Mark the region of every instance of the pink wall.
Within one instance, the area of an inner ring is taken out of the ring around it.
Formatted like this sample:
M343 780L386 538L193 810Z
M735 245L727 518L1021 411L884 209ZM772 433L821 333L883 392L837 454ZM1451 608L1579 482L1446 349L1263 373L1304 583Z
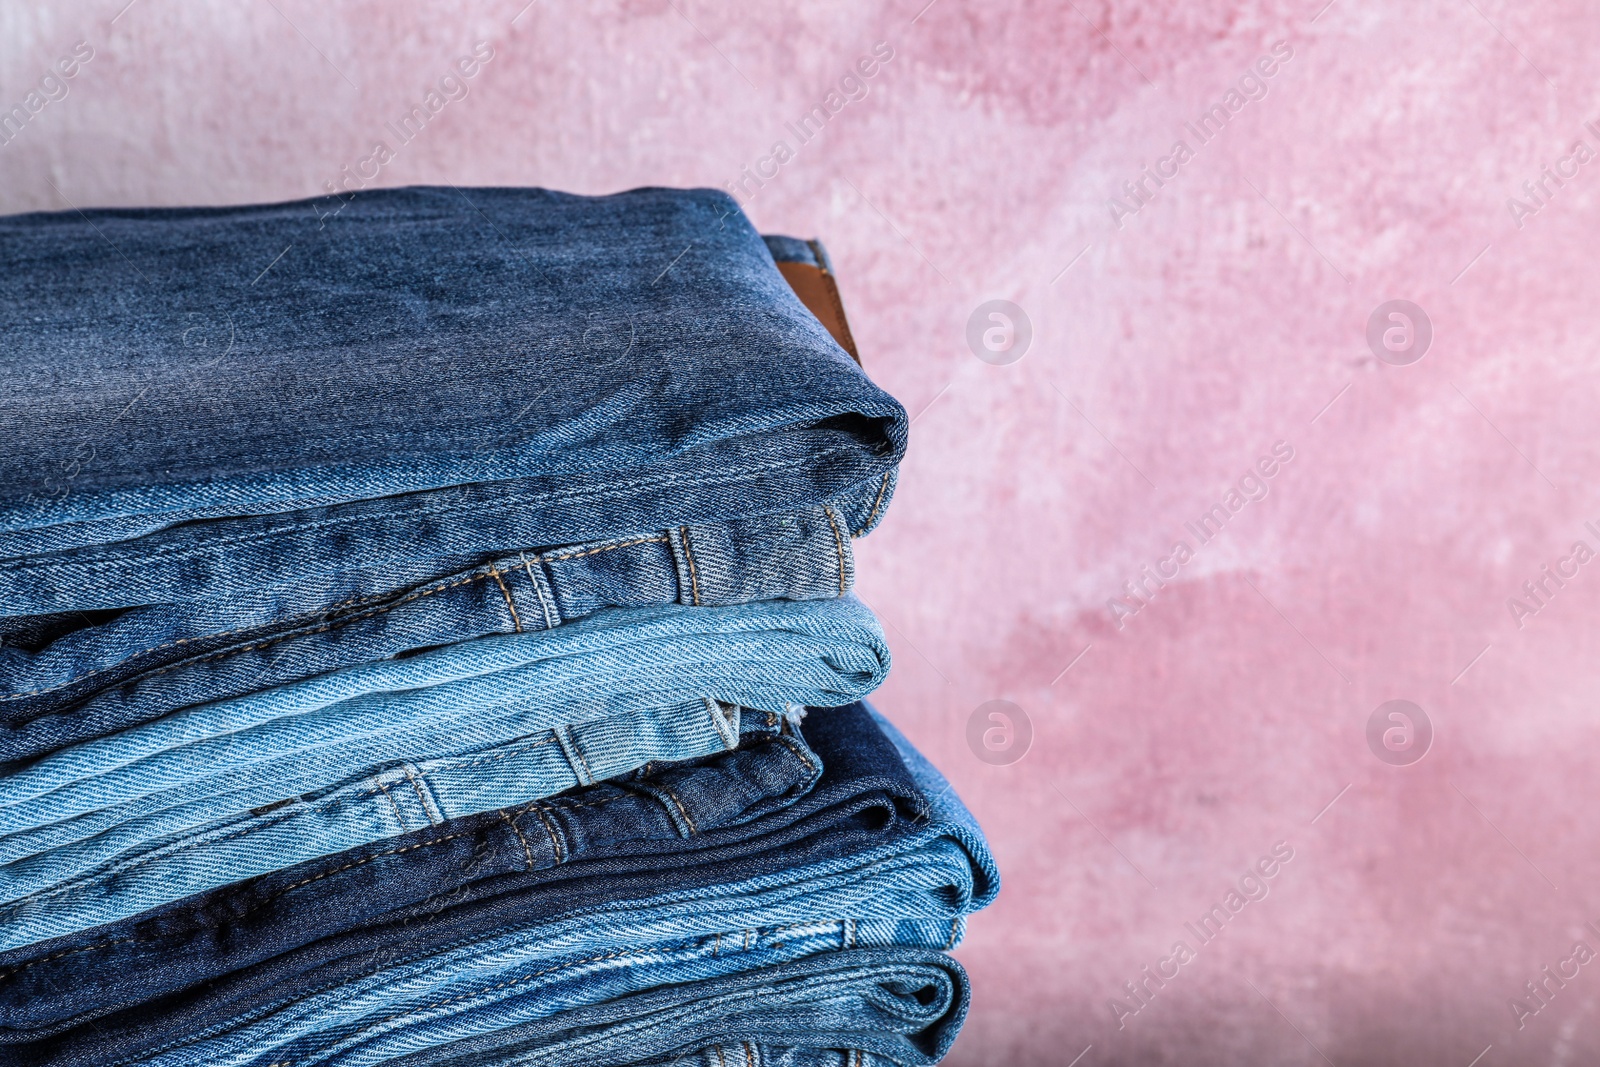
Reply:
M1584 566L1534 614L1515 619L1506 601L1580 540L1600 550L1600 502L1585 481L1600 466L1595 289L1600 158L1535 200L1520 191L1580 141L1600 152L1600 22L1577 0L1339 0L1255 5L951 0L757 5L699 0L569 3L198 2L101 0L0 8L0 103L15 103L81 37L96 55L0 154L0 210L270 200L312 195L361 158L475 40L492 40L496 56L374 183L535 184L592 193L645 184L725 184L784 140L795 153L747 203L762 228L822 236L834 255L867 369L918 415L898 497L882 530L860 546L861 594L885 619L898 665L879 702L949 774L991 835L1007 887L960 952L976 983L973 1014L954 1063L1058 1065L1147 1064L1572 1064L1600 1061L1600 966L1562 965L1579 940L1600 950L1600 831L1594 819L1600 563ZM995 697L1023 707L1036 735L1024 759L1002 767L980 762L964 740L969 714ZM1392 297L1416 302L1433 323L1432 347L1408 367L1380 362L1364 338L1369 313ZM970 313L995 297L1023 306L1035 336L1021 361L999 367L976 359L963 336ZM1368 749L1367 718L1394 697L1424 708L1436 737L1420 763L1391 767ZM1205 545L1184 530L1280 440L1294 457ZM1280 841L1294 855L1209 945L1185 930ZM809 144L787 130L881 40L894 55ZM1281 39L1293 51L1208 144L1185 130ZM1120 629L1106 603L1183 538L1196 552ZM1122 1028L1108 1002L1183 939L1194 953ZM1193 156L1118 227L1109 201L1183 138ZM1511 1002L1545 965L1579 969L1520 1030Z

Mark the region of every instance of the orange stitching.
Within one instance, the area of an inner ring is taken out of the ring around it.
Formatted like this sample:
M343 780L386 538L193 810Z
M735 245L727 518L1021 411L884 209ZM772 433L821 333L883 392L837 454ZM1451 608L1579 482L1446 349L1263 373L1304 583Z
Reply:
M649 542L669 543L669 539L665 534L642 537L617 543L576 551L550 554L535 558L552 561L562 561Z
M698 587L697 568L693 556L688 531L688 526L684 525L679 528L680 537L683 545L685 557L689 566L691 581L693 602L696 606L700 605L700 595Z
M534 805L529 808L539 819L551 841L554 857L557 863L564 862L563 851L554 827L540 807Z
M513 620L515 630L518 634L524 632L510 592L499 571L492 561L486 564L488 571L495 579L498 584Z
M696 825L679 799L669 787L662 785L660 788L672 801L692 833L699 833Z
M531 849L526 839L511 817L502 809L499 813L502 819L512 828L522 845L530 873L534 868L534 863L531 853Z
M841 596L845 594L847 590L843 541L839 527L835 520L833 510L824 504L823 509L831 527L836 541L836 548L839 571L839 591Z
M889 483L890 473L886 471L883 477L881 486L869 515L859 530L854 533L852 537L861 537L872 524L877 515Z

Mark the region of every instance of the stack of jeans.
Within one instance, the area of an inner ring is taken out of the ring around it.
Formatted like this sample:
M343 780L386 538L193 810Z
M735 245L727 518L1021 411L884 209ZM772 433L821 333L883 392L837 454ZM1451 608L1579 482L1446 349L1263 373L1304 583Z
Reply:
M88 211L0 218L0 429L0 1057L0 1064L309 1066L315 1064L925 1064L945 1054L966 1013L966 977L947 953L999 886L982 834L943 778L864 700L890 666L881 628L853 595L853 543L885 514L908 432L904 410L861 373L820 244L757 234L729 197L709 190L644 189L607 197L446 186L245 208Z

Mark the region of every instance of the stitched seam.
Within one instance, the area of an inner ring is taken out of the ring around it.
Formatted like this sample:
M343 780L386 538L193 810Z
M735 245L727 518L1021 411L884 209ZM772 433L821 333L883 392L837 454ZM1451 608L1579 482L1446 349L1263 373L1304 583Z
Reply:
M838 565L839 587L840 596L847 592L843 539L832 509L824 504L823 509L831 528L835 539Z
M720 1045L714 1047L717 1054L720 1067L726 1067L726 1060Z
M675 793L669 787L662 785L660 790L670 798L692 833L699 833L696 825Z
M588 778L590 783L596 782L597 780L576 737L568 730L568 740L571 754L576 756L583 768L585 774ZM569 746L563 746L564 752Z
M54 900L67 893L110 877L142 869L159 860L175 858L199 849L217 846L261 831L283 820L279 818L262 822L255 818L245 825L220 836L199 840L185 840L133 855L108 866L89 871L67 882L57 884L0 906L0 910L26 900ZM375 787L347 798L336 791L303 808L285 810L284 818L295 812L328 812L330 804L359 801L382 793L389 802L404 832L411 832L397 805L382 782L375 782ZM551 742L552 738L529 746L529 750ZM479 763L492 761L487 757L472 762Z
M688 564L691 578L692 602L696 606L700 605L700 597L697 574L697 567L693 555L688 532L688 525L679 527L680 538L683 545L685 558Z
M411 785L418 799L425 817L432 823L433 806L426 799L419 784L414 777L409 767L401 767L402 772L406 779Z
M747 1067L755 1067L755 1062L750 1043L746 1041L742 1043L745 1053L746 1063Z
M403 831L408 830L407 824L398 807L385 786L380 782L378 788L389 802L399 824Z
M550 974L608 960L649 954L652 949L625 949L577 960L564 962L524 976L451 997L429 1004L416 1006L372 1022L360 1028L352 1036L368 1033L394 1020L430 1011L452 1004L479 998L491 993L531 982ZM291 1067L298 1062L305 1063L309 1061L282 1060L269 1064L265 1067Z
M554 827L540 807L530 805L530 809L540 821L550 839L557 863L564 862L564 852Z
M395 610L413 601L493 576L499 582L518 632L523 632L513 601L499 571L490 563L484 565L486 569L433 587L408 593L396 600L315 627L278 635L255 642L137 673L124 684L129 684L188 666L212 662L268 647L296 638L311 636ZM22 693L0 695L0 703L22 699L70 687L119 668L121 663L91 671L55 685ZM590 555L647 542L668 542L666 535L656 535L605 546L549 555L537 558L558 561ZM141 651L138 655L146 655L202 640L211 640L258 628L259 624L168 642ZM378 598L393 596L392 592L351 599L328 606L313 614L325 614ZM58 712L46 712L42 717Z
M271 638L142 672L129 679L130 683L193 664L210 662L279 643L296 637L313 635L343 625L379 615L417 599L483 579L486 573L477 573L433 588L408 594L401 599L314 628L276 636ZM55 691L117 669L121 663L94 670L53 686L22 693L0 696L0 703ZM177 640L143 650L142 654L152 653L195 641L218 638L257 628L249 626L215 634ZM323 614L373 598L365 597L331 606L318 614Z
M538 575L534 573L532 562L525 553L518 553L523 563L523 568L529 579L540 605L547 629L552 629L561 623L559 611L552 602L553 589L550 598L546 596L545 583L543 579L543 563Z
M558 552L536 557L542 560L553 561L562 561L641 544L654 542L666 543L670 540L664 533L632 539L622 542L591 548L566 552Z
M486 566L489 574L494 577L500 589L513 621L515 632L520 633L524 632L510 592L499 571L491 561Z
M669 476L657 473L600 487L533 494L532 498L548 503L612 498L622 490L638 488L658 489L664 486L687 486L710 485L727 488L740 481L751 481L768 472L795 468L794 460L785 458L696 477ZM287 535L313 532L333 527L371 522L374 516L360 514L334 517L320 521L244 534L188 548L157 549L134 562L146 563L165 557L181 560L221 548L230 548L278 538ZM0 564L0 573L26 573L50 566L49 558L25 557L12 563ZM420 519L455 510L460 506L459 499L431 505L411 512L410 518ZM113 551L70 560L73 565L128 562L125 556ZM512 508L531 498L524 492L491 503L503 509ZM809 458L819 462L850 451L852 446L838 445ZM434 490L417 490L418 494Z
M376 853L288 885L265 897L235 918L242 919L256 912L281 896L321 880L387 856L396 855L442 843L465 835L469 831L462 831L406 846ZM74 948L16 966L6 971L2 977L10 978L28 969L73 954L100 950L122 944L153 940L136 936L99 942Z
M890 473L886 471L883 477L881 485L873 506L861 528L854 533L853 537L861 537L869 527L870 528L877 515L889 483Z
M513 831L516 835L522 846L528 865L530 873L534 868L534 863L531 853L531 849L524 835L508 813L503 810L499 812L500 816Z

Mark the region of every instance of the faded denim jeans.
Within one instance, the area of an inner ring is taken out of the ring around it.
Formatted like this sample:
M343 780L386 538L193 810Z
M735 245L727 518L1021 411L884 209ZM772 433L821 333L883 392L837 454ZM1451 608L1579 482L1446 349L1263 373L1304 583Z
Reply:
M0 414L0 760L25 758L196 702L234 695L263 666L272 685L373 657L524 626L514 591L494 588L524 566L534 587L550 554L637 538L654 546L606 558L595 604L694 602L694 524L730 531L729 597L828 595L848 565L839 546L871 529L887 506L907 434L904 409L872 384L785 284L764 241L723 192L647 189L600 198L533 190L412 188L358 193L335 215L320 215L311 202L233 208L72 211L0 218L0 376L12 392ZM460 580L459 594L423 604L420 593ZM526 612L528 626L570 615Z

